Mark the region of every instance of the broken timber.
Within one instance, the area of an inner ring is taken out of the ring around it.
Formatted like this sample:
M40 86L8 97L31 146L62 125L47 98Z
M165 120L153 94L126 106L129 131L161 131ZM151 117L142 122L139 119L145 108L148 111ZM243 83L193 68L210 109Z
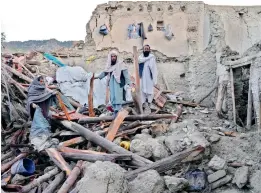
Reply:
M121 160L125 160L130 161L132 157L132 156L128 154L129 155L117 154L95 154L77 153L62 153L62 156L69 159L76 160L82 160L90 162L103 161L110 161Z
M247 113L247 123L246 127L249 131L250 130L252 122L252 104L253 106L252 98L251 83L249 78L249 83L248 98Z
M30 83L32 83L33 80L24 75L16 70L12 68L7 65L4 65L4 69L5 68L12 73L22 79Z
M60 185L61 181L62 183L65 177L64 172L60 172L55 178L48 186L42 193L48 193L55 192L56 188Z
M65 161L60 152L59 153L56 149L52 148L49 148L45 150L50 158L61 170L65 171L67 176L69 176L69 175L71 171L71 169L68 163Z
M137 106L140 114L144 113L143 112L141 98L141 93L140 82L139 69L138 58L137 47L135 46L133 46L133 53L134 61L135 77L136 84L135 95L137 96L133 98L137 99L133 101L138 103L135 105Z
M160 160L155 162L139 168L135 170L131 171L126 174L126 178L129 180L131 180L135 178L138 174L146 171L151 169L155 170L160 173L162 173L170 170L175 167L175 165L181 162L192 153L195 151L202 151L205 149L201 146L198 146L191 148L176 154Z
M131 155L132 156L132 160L131 162L135 165L140 166L144 166L145 164L152 163L151 161L144 158L140 156L128 151L114 143L100 136L95 133L76 123L68 121L60 121L61 124L68 129L75 131L76 131L83 136L88 140L100 146L108 151L112 153L125 154Z
M66 180L62 186L57 193L68 193L69 190L73 185L80 174L82 169L83 161L81 160L79 160L76 165L73 169L71 173Z
M228 61L224 62L225 65L232 68L236 68L251 64L251 61L257 58L261 57L261 52L255 55L249 56L247 56L245 57L237 60L235 61Z
M231 88L232 103L233 107L233 118L235 125L236 123L236 109L235 100L234 85L234 81L233 70L234 69L230 68L230 76L231 82L230 80Z
M168 114L156 114L148 115L142 114L140 115L132 115L126 116L125 121L135 121L139 120L143 121L148 120L167 119L173 119L177 116L176 115ZM101 117L92 117L80 118L78 122L78 123L82 124L89 123L98 123L102 121L108 122L113 120L113 116L105 116Z
M89 116L91 117L95 117L95 114L93 106L93 94L94 78L94 72L93 75L91 79L90 80L90 89L88 95L88 102Z
M113 121L110 126L108 133L106 137L109 141L113 141L115 137L122 122L124 121L125 117L129 114L130 110L128 109L129 110L122 109L122 110L118 112L116 119L114 120Z
M27 185L22 187L21 192L26 193L30 191L32 189L36 187L43 182L47 181L53 176L59 173L59 172L58 168L54 168L54 169L48 172L34 180L30 183Z

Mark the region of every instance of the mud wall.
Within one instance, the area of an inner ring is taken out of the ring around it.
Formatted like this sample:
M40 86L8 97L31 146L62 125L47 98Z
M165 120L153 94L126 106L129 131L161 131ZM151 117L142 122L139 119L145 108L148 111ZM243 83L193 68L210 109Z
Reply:
M162 83L162 75L163 73L166 77L172 90L182 90L186 92L191 99L197 100L207 93L215 81L217 74L226 77L227 73L222 63L222 57L228 57L235 53L240 57L250 48L255 44L261 40L261 6L246 7L218 6L207 5L202 2L111 2L100 5L95 9L91 18L86 26L85 57L94 56L97 58L89 66L85 67L87 70L100 71L104 68L108 53L112 48L116 49L121 53L121 57L127 61L131 71L133 71L132 60L132 52L133 46L137 46L140 50L144 44L149 44L157 58L159 73L159 83ZM128 39L128 25L135 24L143 22L147 39L138 38ZM174 37L170 40L165 39L163 31L158 30L161 25L165 27L170 24ZM108 35L104 36L99 33L100 25L107 24L110 31ZM210 97L204 101L207 104L214 104ZM150 23L153 27L153 31L149 32L148 29ZM186 76L179 76L184 73Z

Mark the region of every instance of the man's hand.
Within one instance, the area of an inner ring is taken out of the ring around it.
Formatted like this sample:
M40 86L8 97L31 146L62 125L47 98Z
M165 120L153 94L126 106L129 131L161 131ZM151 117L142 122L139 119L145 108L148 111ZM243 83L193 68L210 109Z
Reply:
M54 95L57 95L58 93L59 92L55 90L51 93Z
M31 104L32 108L33 108L37 109L35 108L40 107L34 103L33 103Z

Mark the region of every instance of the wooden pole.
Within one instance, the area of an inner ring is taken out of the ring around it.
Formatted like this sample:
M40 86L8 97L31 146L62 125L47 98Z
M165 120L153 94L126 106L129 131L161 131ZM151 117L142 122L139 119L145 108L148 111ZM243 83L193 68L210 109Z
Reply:
M219 77L217 77L215 81L214 85L209 92L196 102L198 104L199 104L205 99L213 92L218 88L219 81Z
M56 165L62 170L66 172L66 173L68 177L71 171L71 169L68 163L65 161L60 152L59 152L54 148L49 148L45 150L50 158L55 164Z
M7 65L4 65L4 66L6 69L20 78L30 83L33 81L33 80L24 75L16 70L12 68Z
M24 65L20 62L19 61L19 65L23 66L22 67L22 69L23 67L34 80L35 76L29 69L24 66L26 65Z
M98 145L112 153L125 154L127 154L132 155L132 159L131 163L138 166L143 166L148 163L152 163L151 161L144 158L138 155L126 150L125 149L110 141L87 129L84 127L76 123L65 120L59 122L65 127L71 130L76 131L88 140Z
M69 140L65 141L59 143L59 146L64 146L65 147L73 145L77 145L81 143L86 141L86 139L82 137L75 137L77 138L73 138Z
M216 110L219 118L223 118L224 117L222 111L222 106L224 99L227 87L227 82L228 81L225 80L221 81L221 82L218 88L218 93L216 106Z
M140 120L145 121L145 120L149 121L149 120L166 119L172 119L176 117L176 115L168 114L154 114L146 115L142 114L140 115L130 115L126 116L125 121L135 121ZM89 123L98 123L102 121L109 122L113 120L113 117L111 116L103 116L101 117L94 117L80 118L78 122L78 123L82 124Z
M46 189L44 189L42 193L48 193L55 192L56 189L61 183L64 179L65 177L64 172L60 172L55 178L48 186Z
M230 68L230 72L231 86L231 94L232 98L233 110L233 118L235 125L236 123L236 113L235 100L234 85L234 83L233 70L234 69Z
M85 150L70 148L71 147L58 146L58 150L63 153L74 153L89 154L97 154L102 155L107 153L105 153L91 150Z
M136 94L137 102L139 113L142 114L143 112L141 98L141 94L140 81L138 61L138 56L137 47L135 46L133 46L133 50L134 62L135 78L136 84L136 90L135 88Z
M252 104L253 106L252 102L252 98L251 83L249 79L249 86L248 95L248 99L247 114L247 123L246 127L249 131L250 130L252 122ZM250 75L251 77L251 74Z
M83 163L83 161L81 160L79 160L76 165L73 169L71 173L66 180L62 186L57 193L68 193L70 188L71 188L80 174L82 169Z
M125 160L130 161L132 156L131 155L113 154L95 154L77 153L62 153L62 157L63 156L69 159L76 160L84 160L89 162L104 161L110 161L121 160Z
M109 128L108 133L106 137L107 140L112 141L113 141L117 133L120 126L124 120L127 115L129 114L130 110L128 110L122 109L122 110L118 112L118 114L116 118L111 124Z
M95 114L93 106L93 94L94 78L94 72L90 81L90 89L88 95L88 102L89 116L91 117L95 117Z
M165 85L167 90L170 90L169 84L168 83L164 74L163 73L162 79L163 77L163 81Z
M34 180L30 183L25 186L23 186L21 192L26 193L28 192L35 187L36 187L43 182L47 181L48 180L53 176L59 173L59 172L58 168L54 168L54 169L48 172Z
M196 147L191 148L183 151L174 155L170 156L155 162L139 168L135 170L128 172L127 171L126 178L129 180L131 180L135 178L138 174L152 169L158 171L156 172L162 173L171 170L177 164L181 162L186 158L191 155L194 151L203 151L204 149L204 148L200 146L196 146Z

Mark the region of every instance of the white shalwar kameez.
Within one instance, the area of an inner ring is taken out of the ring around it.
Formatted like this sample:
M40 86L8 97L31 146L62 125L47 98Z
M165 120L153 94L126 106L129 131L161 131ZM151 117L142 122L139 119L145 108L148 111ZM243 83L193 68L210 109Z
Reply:
M141 79L140 78L141 84L141 92L142 104L146 102L151 103L153 99L154 87L157 83L157 73L158 75L157 69L155 57L152 53L148 57L144 57L143 54L139 56L138 60L139 64L144 62L144 66Z

